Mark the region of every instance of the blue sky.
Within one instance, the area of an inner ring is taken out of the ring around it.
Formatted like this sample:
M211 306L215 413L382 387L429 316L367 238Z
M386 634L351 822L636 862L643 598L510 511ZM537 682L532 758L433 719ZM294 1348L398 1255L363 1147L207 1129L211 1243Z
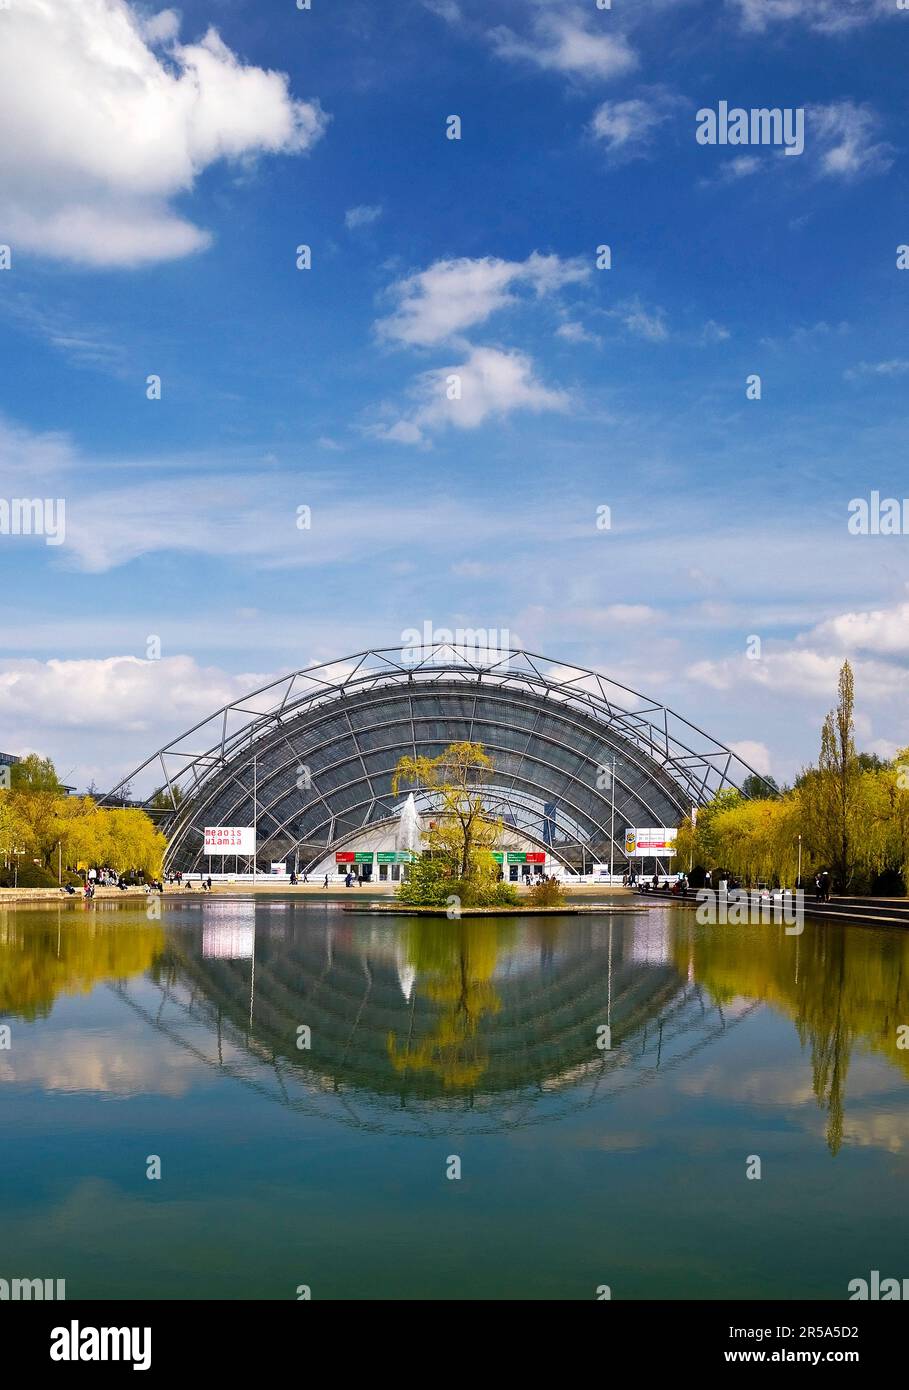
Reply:
M11 268L0 273L0 498L65 498L66 541L0 534L4 640L0 660L0 748L51 752L71 781L109 783L212 708L274 674L372 646L396 646L407 628L489 627L550 656L593 666L666 702L782 779L813 755L843 657L856 664L860 743L887 754L909 742L904 676L909 648L908 538L848 534L850 499L905 494L906 274L896 269L897 246L909 240L904 119L909 14L882 0L671 0L553 3L531 0L398 0L393 4L218 0L162 11L117 0L15 0L0 16L0 121L20 136L0 150L0 242L11 246ZM805 109L805 152L697 144L695 112L719 104ZM296 269L296 247L312 247L312 269ZM761 400L746 399L746 378L761 375ZM596 247L611 247L612 269L596 269ZM162 400L145 398L150 375L162 377ZM461 116L461 140L445 138L450 115ZM446 397L449 376L461 378L461 400ZM160 638L161 660L147 661L149 637ZM311 507L310 529L297 528L299 506Z

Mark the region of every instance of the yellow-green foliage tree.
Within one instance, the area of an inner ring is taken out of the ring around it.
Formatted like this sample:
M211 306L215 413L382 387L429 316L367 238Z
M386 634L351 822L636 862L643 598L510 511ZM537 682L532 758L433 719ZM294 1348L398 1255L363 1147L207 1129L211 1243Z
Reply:
M688 818L680 828L677 847L681 862L688 860L709 869L726 868L747 883L760 879L793 887L797 876L798 845L801 834L803 881L823 869L831 870L840 892L857 886L867 889L876 876L890 870L902 875L904 886L909 887L909 750L904 750L890 765L856 754L853 735L853 679L847 662L840 673L837 708L824 719L818 764L803 773L795 788L773 799L748 799L733 791L722 792L708 805L699 809L694 827Z
M482 744L464 741L451 744L436 758L404 756L399 760L392 781L393 794L397 795L402 782L432 791L436 809L435 823L425 836L432 853L449 861L456 877L465 880L490 873L491 852L501 832L501 822L490 816L484 807L481 785L494 768L493 760L485 753Z
M20 850L47 869L59 861L71 869L81 862L109 867L120 873L134 871L152 877L160 876L166 840L143 811L136 809L102 808L89 796L68 796L62 789L50 761L31 755L13 768L12 790L0 793L0 859L6 862Z
M463 906L509 906L518 901L515 888L499 881L499 867L491 853L501 834L502 824L484 806L482 790L495 765L480 743L464 742L453 743L435 758L404 756L399 761L391 784L396 795L403 781L431 792L434 805L433 822L422 838L430 853L412 865L409 879L398 888L398 898L415 906L441 906L452 896L459 898Z

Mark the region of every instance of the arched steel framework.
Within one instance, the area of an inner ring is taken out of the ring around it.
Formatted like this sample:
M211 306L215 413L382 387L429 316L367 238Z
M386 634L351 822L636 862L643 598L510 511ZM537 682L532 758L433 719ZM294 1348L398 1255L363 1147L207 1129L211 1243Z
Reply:
M733 752L662 704L594 672L517 649L479 655L469 647L448 646L368 651L336 662L292 672L215 712L153 755L109 794L114 797L126 783L156 786L147 802L169 833L168 869L201 868L205 825L257 825L259 853L264 860L296 853L303 865L362 831L395 820L402 800L391 793L392 774L402 753L435 756L456 739L481 742L495 760L487 791L490 806L509 824L571 863L581 855L623 858L622 838L626 825L670 826L724 788L737 788L753 770Z

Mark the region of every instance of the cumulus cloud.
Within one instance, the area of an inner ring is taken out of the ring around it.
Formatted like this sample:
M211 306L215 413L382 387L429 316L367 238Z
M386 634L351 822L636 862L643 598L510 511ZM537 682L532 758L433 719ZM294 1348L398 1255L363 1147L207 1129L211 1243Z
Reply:
M501 418L519 409L536 412L567 409L569 399L564 392L547 389L536 377L531 359L520 351L486 347L473 347L463 363L424 372L417 381L412 391L418 402L414 409L391 425L375 427L373 433L390 442L419 445L427 443L427 434L450 425L460 429L474 429L491 418Z
M144 732L159 726L164 708L169 722L176 728L187 726L263 682L257 675L231 676L215 668L202 668L189 656L176 656L148 662L133 656L118 656L97 660L6 660L0 667L0 717L6 725L50 726L91 731L118 725L122 730Z
M751 687L782 695L811 697L831 703L843 658L841 654L792 647L777 651L765 651L760 660L749 660L744 654L695 663L687 670L690 679L726 693ZM882 662L864 661L855 663L856 677L864 698L892 698L905 691L906 673Z
M846 612L827 620L815 628L809 640L836 648L848 654L861 653L898 657L909 661L909 602L904 602L885 609Z
M153 749L209 716L211 712L265 684L272 677L256 673L232 674L214 666L202 666L189 656L179 655L148 661L127 654L97 659L0 659L0 717L9 746L17 752L37 751L54 759L65 778L73 771L83 787L92 777L103 790L113 786ZM134 788L144 795L152 790L152 784ZM89 746L91 762L82 761Z
M735 754L757 772L764 776L769 775L771 771L771 759L769 751L765 744L759 741L751 740L744 740L730 743L730 747Z
M248 160L262 154L299 154L310 148L323 132L327 121L317 102L292 99L286 75L243 64L211 27L197 43L180 44L178 16L171 9L143 20L126 0L31 0L13 5L3 16L3 43L0 49L0 123L13 137L0 142L0 214L6 239L41 254L93 266L128 266L181 257L206 247L210 234L175 212L171 200L192 190L196 177L219 160Z
M743 653L695 663L687 672L692 680L725 693L759 690L830 703L840 668L846 658L853 664L863 700L887 702L892 723L893 701L904 702L909 660L909 600L884 608L848 611L831 617L800 633L789 643L765 644L760 659L748 659Z
M534 16L529 37L520 37L504 25L491 30L489 37L497 54L506 59L527 62L544 69L583 79L610 79L627 73L637 67L638 59L622 34L598 31L580 8L572 7L560 13L541 11Z
M378 322L377 329L381 337L407 345L430 346L449 341L465 330L485 321L500 309L517 301L515 290L519 287L530 288L539 297L556 291L567 284L587 279L591 269L579 261L534 252L523 262L512 262L493 257L440 260L425 270L397 282L388 293L398 304L392 314Z

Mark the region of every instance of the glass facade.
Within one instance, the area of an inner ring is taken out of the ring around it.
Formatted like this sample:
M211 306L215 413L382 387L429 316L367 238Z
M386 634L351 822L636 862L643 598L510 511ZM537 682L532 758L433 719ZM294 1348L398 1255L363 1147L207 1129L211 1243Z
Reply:
M462 679L404 682L338 692L334 699L287 709L202 774L171 820L168 868L187 871L204 867L202 848L204 826L257 825L260 862L293 856L301 868L323 855L326 849L358 831L398 815L403 797L392 795L391 778L402 754L438 755L451 741L480 741L496 765L487 785L487 803L502 819L547 844L570 863L610 859L610 828L614 826L613 858L621 860L626 825L677 825L691 805L691 795L661 758L617 718L597 717L587 701L557 700L541 690L483 681L466 690Z

